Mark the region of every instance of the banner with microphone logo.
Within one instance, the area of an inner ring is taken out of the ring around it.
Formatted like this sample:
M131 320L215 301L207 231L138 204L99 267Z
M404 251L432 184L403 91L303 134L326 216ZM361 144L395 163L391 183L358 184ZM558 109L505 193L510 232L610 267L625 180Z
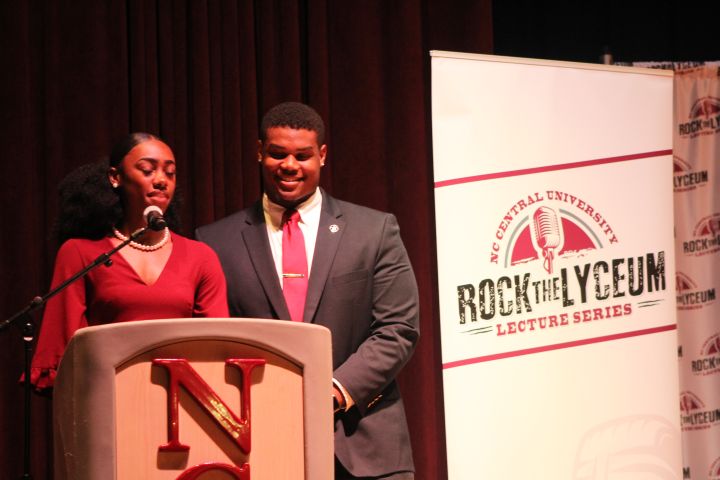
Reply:
M672 74L662 71L442 52L432 52L432 101L438 278L449 480L488 478L531 478L606 479L598 473L630 468L640 478L660 471L660 478L682 478L673 225Z

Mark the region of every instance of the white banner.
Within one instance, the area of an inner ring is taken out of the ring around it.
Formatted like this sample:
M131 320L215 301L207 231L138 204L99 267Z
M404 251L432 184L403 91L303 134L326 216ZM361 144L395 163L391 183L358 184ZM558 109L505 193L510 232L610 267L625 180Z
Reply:
M449 480L504 479L620 479L682 479L674 280L673 197L667 186L672 172L672 74L663 71L435 52L432 59L432 92L436 225Z

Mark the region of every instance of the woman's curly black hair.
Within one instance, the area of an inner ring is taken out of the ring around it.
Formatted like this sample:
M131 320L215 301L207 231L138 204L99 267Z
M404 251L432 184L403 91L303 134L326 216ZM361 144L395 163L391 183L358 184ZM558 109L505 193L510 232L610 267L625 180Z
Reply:
M113 148L109 159L94 163L82 165L71 172L61 181L58 188L60 204L60 208L54 229L54 235L59 245L71 238L100 239L110 234L113 227L120 223L124 215L123 207L118 192L112 188L108 176L109 168L118 166L130 150L140 143L150 140L164 141L156 136L147 133L139 132L124 136ZM180 200L176 192L164 216L172 230L177 231L180 226L178 211Z

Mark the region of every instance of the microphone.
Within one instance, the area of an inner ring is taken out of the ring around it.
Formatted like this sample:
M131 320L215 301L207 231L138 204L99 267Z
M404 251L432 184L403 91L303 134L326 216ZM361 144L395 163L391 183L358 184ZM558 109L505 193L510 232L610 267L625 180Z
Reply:
M143 216L146 220L148 227L152 230L157 231L161 231L167 227L167 223L164 218L162 210L157 206L153 205L148 207L143 211Z
M545 258L544 267L548 273L553 273L553 268L552 264L554 255L553 250L560 248L562 243L562 235L556 212L552 209L547 207L540 207L533 213L532 233L538 247L540 247Z

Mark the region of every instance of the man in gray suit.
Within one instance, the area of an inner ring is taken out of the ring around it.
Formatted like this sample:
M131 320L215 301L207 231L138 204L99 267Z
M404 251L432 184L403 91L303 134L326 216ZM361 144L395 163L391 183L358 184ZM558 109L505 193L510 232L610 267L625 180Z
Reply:
M326 161L327 147L324 143L324 123L316 111L304 104L287 101L270 109L263 118L258 145L258 160L261 164L265 194L255 205L197 231L197 238L209 244L218 254L227 279L229 309L232 316L302 320L325 326L331 331L334 378L336 479L413 479L413 460L404 409L395 377L411 356L419 335L418 298L416 281L394 216L335 199L319 187L320 172ZM299 212L299 227L307 259L306 270L290 272L283 264L283 230L288 228L287 217L295 211ZM306 281L301 307L293 307L294 300L284 300L292 281Z

